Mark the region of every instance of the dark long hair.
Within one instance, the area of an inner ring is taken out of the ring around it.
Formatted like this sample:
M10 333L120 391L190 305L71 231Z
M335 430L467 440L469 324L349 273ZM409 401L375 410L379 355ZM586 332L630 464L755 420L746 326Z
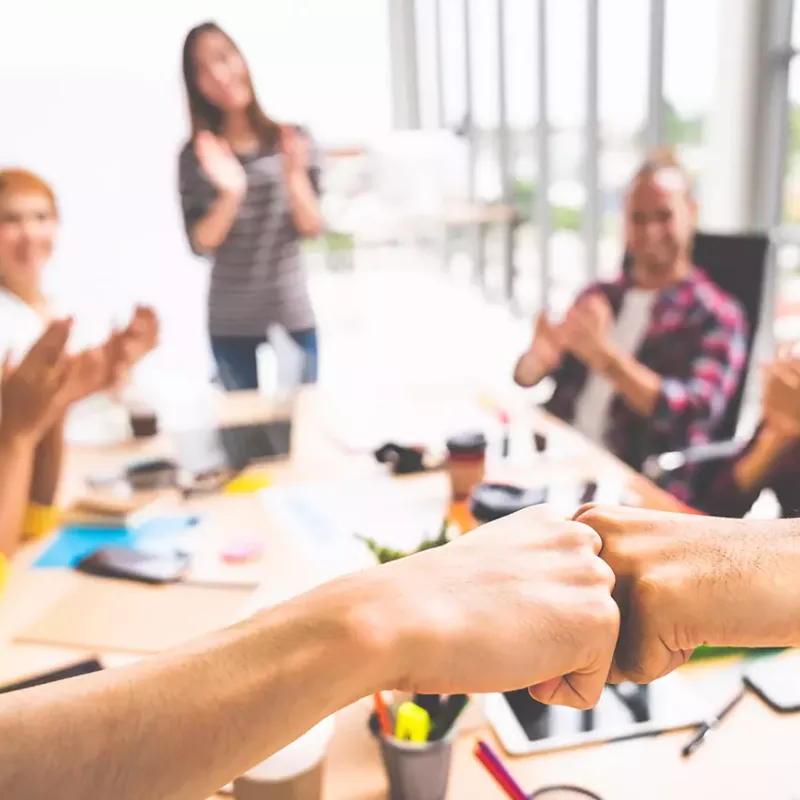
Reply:
M196 42L204 33L215 33L223 36L238 53L247 64L241 51L231 37L214 22L208 21L196 26L190 30L185 38L182 55L182 67L192 129L192 139L198 132L206 130L218 135L223 134L224 112L205 98L198 87L194 54ZM247 114L257 136L269 147L276 145L279 135L279 126L275 121L268 117L259 104L252 82L249 67L246 68L253 99L247 110Z

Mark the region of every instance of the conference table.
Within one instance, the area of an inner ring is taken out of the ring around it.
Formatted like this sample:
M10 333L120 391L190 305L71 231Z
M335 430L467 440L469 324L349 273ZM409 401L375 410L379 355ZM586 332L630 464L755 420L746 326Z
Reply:
M130 663L230 623L255 609L275 603L340 574L342 567L317 553L313 542L300 536L256 493L210 495L181 500L176 509L199 516L204 547L195 583L153 587L91 577L68 569L38 569L32 565L49 542L26 546L15 559L0 609L0 685L96 655L109 667ZM579 784L606 800L712 797L783 797L800 796L800 780L794 767L795 742L800 738L800 716L778 715L749 695L702 749L689 761L679 757L688 731L666 733L656 737L507 759L508 766L520 783L532 790L547 784ZM447 479L441 472L391 480L370 453L343 444L331 431L327 396L315 387L302 391L293 404L292 456L267 468L272 487L318 482L392 481L425 495L447 491ZM680 510L675 500L600 448L580 439L578 447L565 457L544 453L527 463L490 467L488 477L534 484L543 482L617 480L625 489L627 501L660 510ZM377 800L386 796L386 781L377 747L366 727L372 704L365 699L339 712L326 763L324 800ZM119 468L136 460L173 454L171 437L162 434L149 440L133 440L112 446L70 446L62 489L64 503L84 492L85 476ZM472 756L472 746L478 734L501 749L482 717L478 703L471 704L455 746L448 799L503 797ZM225 426L269 420L277 415L275 404L253 392L219 396L214 412L217 423ZM412 408L418 416L434 408L439 415L452 403L463 403L469 386L422 387L391 390L391 405ZM564 435L574 444L576 434L537 409L525 409L514 417L522 426L557 440ZM261 541L264 551L261 560L238 568L224 563L217 557L227 544L244 539ZM685 667L701 679L705 671L719 667L706 665ZM375 411L375 396L367 404Z

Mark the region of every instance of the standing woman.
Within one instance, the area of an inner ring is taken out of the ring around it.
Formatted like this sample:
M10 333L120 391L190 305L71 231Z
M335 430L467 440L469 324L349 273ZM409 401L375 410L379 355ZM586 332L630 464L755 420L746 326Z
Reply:
M303 353L302 382L316 382L318 365L316 324L300 254L300 238L317 236L323 228L319 202L320 172L317 154L307 134L296 127L277 124L263 112L256 97L248 67L236 44L214 23L206 22L190 30L183 48L183 69L192 127L192 137L179 156L179 180L186 231L193 253L208 256L213 262L209 298L209 332L220 379L227 390L257 389L256 349L266 341L270 325L282 325Z

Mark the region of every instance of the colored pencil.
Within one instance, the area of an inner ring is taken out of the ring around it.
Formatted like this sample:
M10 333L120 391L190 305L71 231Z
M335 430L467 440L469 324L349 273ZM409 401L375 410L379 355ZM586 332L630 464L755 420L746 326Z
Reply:
M392 735L392 724L388 709L385 700L380 692L374 693L374 702L375 708L378 718L380 729L382 734L387 737Z
M478 740L475 746L474 754L495 780L512 800L528 800L527 795L508 772L498 757L484 741Z

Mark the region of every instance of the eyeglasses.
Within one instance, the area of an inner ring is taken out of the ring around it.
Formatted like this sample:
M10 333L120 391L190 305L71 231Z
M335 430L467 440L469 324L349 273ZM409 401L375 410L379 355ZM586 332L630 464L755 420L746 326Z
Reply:
M599 795L590 790L575 786L563 785L554 785L541 788L529 795L530 800L537 800L542 797L545 800L585 800L587 797L590 800L603 800Z

